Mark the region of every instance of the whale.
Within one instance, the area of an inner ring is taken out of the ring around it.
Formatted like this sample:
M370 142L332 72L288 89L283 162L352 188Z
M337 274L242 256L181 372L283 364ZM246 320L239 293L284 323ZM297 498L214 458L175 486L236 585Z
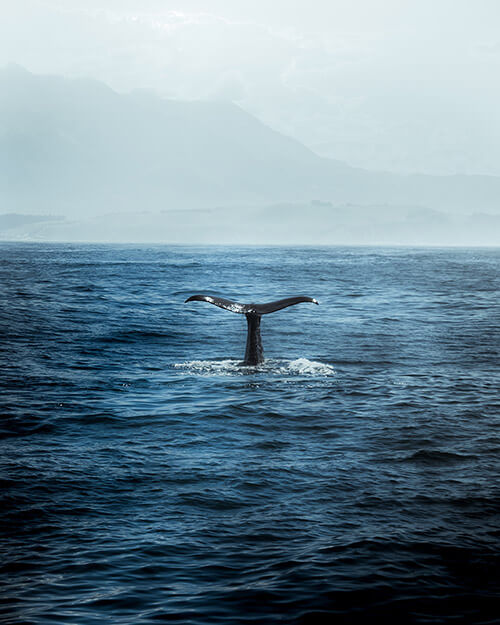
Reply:
M191 295L184 303L199 301L206 302L228 311L246 316L247 324L247 338L245 356L242 365L249 366L256 366L264 363L264 354L260 330L260 324L262 315L269 314L300 303L306 302L318 305L319 303L315 298L304 296L296 296L261 304L249 303L251 304L244 304L224 298L212 295L202 294Z

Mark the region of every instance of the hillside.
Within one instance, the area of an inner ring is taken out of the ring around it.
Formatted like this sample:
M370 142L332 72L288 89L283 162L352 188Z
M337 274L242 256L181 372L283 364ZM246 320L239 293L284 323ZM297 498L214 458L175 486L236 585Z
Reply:
M407 176L356 169L339 162L320 157L296 141L277 133L235 105L218 102L184 102L162 99L150 92L135 92L122 96L98 81L34 75L15 65L0 70L0 212L50 213L68 216L97 215L112 211L128 212L236 206L261 206L277 202L308 202L315 199L362 204L419 205L443 211L500 213L500 178L484 176Z

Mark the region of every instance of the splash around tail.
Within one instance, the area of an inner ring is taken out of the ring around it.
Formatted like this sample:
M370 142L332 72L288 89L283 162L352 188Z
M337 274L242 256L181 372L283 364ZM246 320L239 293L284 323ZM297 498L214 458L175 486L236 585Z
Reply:
M319 303L316 299L306 296L296 296L262 304L244 304L227 299L210 295L198 294L189 297L185 302L200 301L207 302L228 311L245 315L247 320L247 339L245 357L242 364L248 366L255 366L264 362L264 355L260 330L260 323L262 315L271 313L296 304L306 302L313 303L318 305Z
M257 366L245 366L241 361L228 359L216 360L196 360L176 363L172 364L173 369L185 374L206 377L221 376L225 377L244 376L259 376L285 378L330 378L336 375L336 369L330 364L309 360L305 358L299 358L294 360L278 359L266 359L264 363Z

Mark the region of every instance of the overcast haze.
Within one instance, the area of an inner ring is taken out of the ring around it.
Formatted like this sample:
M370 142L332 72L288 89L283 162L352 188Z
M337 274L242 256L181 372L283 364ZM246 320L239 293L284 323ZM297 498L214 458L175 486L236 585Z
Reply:
M2 19L0 23L0 65L15 61L33 72L98 78L122 93L137 88L154 89L162 95L182 99L216 98L235 102L277 130L294 137L320 153L364 168L404 172L500 174L500 4L493 0L423 0L407 2L400 0L301 1L282 0L243 2L232 0L180 1L21 1L2 3Z
M317 2L275 0L271 2L122 0L94 1L24 0L3 4L0 25L0 239L201 243L247 243L500 245L500 4L492 1L376 1L361 0Z

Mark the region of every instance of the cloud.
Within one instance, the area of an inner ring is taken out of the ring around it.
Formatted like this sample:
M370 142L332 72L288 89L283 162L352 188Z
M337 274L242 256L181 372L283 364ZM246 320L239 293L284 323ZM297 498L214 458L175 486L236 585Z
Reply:
M210 99L223 99L221 100L236 102L244 100L246 93L246 87L243 79L241 75L238 71L233 70L223 74L218 80L213 90L209 94Z

